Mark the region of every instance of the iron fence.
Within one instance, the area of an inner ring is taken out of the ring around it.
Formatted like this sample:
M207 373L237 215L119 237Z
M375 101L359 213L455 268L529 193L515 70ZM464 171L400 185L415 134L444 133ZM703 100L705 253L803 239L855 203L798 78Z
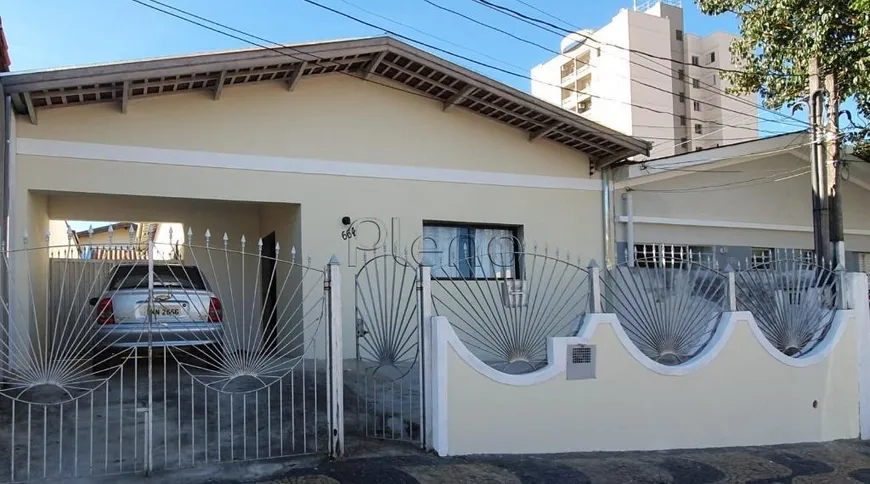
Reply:
M209 232L197 240L190 231L181 252L177 243L158 244L149 239L145 259L69 258L69 247L34 246L26 236L11 249L3 248L0 263L3 285L0 300L0 356L3 379L0 394L0 481L9 482L147 472L213 462L241 461L334 451L343 435L334 435L337 415L327 404L336 398L341 369L333 358L331 338L340 337L340 328L328 332L330 324L340 324L340 302L331 297L331 282L338 284L337 270L314 267L309 260L299 262L294 248L284 253L276 240L248 243L243 235L232 242L227 235L213 242ZM166 252L179 256L155 261L155 255Z

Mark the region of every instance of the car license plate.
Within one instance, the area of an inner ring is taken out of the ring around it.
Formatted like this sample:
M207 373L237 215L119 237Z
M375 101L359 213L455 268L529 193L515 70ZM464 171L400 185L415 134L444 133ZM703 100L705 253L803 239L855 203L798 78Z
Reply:
M152 309L152 314L156 316L181 316L181 309L178 307L157 307Z

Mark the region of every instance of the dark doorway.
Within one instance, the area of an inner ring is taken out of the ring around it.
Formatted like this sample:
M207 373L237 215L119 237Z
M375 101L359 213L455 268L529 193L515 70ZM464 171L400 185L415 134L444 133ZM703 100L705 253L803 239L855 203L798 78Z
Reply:
M275 271L276 261L276 239L275 232L273 232L262 238L263 245L260 259L261 263L261 278L263 313L262 325L264 341L264 347L269 354L275 350L277 339L277 313L276 309L277 301L277 274L273 277Z

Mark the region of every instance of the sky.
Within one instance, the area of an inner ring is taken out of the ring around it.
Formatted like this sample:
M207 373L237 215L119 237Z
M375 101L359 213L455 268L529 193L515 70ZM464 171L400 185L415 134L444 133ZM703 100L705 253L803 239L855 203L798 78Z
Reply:
M378 26L373 28L299 0L159 0L165 3L276 43L288 43L383 35L385 29L521 74L517 77L453 57L453 61L525 91L530 90L529 72L532 67L553 57L553 53L480 26L430 5L424 0L315 0L320 3L355 16ZM0 15L9 45L13 71L18 71L249 47L248 43L207 30L128 0L2 0ZM605 25L622 8L632 8L632 0L492 0L499 4L542 18L543 14L531 9L530 5L564 20L566 27L595 28ZM557 50L561 37L467 0L430 0L518 36ZM734 15L707 16L699 12L693 1L683 4L687 32L703 35L719 30L737 33L739 25ZM793 126L762 122L760 128L770 133L794 130ZM433 52L440 56L451 58L442 52Z

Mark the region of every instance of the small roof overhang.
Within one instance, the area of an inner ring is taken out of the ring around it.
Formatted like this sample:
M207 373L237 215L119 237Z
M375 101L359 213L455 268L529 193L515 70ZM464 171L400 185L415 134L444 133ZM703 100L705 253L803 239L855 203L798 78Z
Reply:
M587 154L596 169L623 164L629 156L649 154L650 144L598 124L466 68L389 37L374 37L190 55L87 66L1 74L0 81L7 94L12 96L16 112L30 116L31 122L36 123L39 109L112 101L118 102L125 113L129 99L186 91L211 90L218 99L223 88L240 84L281 81L291 90L300 79L341 72L364 79L383 78L398 83L414 93L423 94L443 103L443 110L460 107L527 132L530 140L548 139Z

